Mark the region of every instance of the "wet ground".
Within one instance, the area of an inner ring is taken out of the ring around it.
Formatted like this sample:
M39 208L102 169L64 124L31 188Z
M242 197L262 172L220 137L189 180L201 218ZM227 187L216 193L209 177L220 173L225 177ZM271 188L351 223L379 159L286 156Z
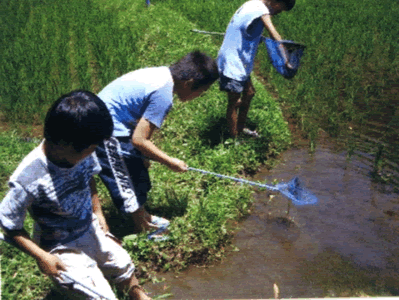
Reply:
M265 191L258 191L251 215L243 222L233 242L238 251L232 252L219 264L204 268L192 267L183 272L160 274L166 281L146 286L152 295L171 293L171 298L197 299L210 298L259 298L319 297L380 295L399 295L398 279L399 257L399 198L393 187L385 184L374 182L371 174L373 170L372 165L364 156L348 159L346 151L334 151L330 148L320 146L312 156L307 149L289 150L283 155L281 163L272 170L260 172L254 179L261 181L266 180L270 182L275 179L286 182L296 175L305 183L306 187L318 196L319 204L312 206L293 206L280 195L271 195Z

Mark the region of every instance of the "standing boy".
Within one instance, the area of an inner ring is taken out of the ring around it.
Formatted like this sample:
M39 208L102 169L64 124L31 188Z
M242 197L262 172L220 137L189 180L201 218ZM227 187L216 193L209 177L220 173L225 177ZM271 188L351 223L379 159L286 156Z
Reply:
M211 84L219 78L216 62L205 54L196 51L188 54L176 63L168 67L154 67L137 70L126 74L107 85L98 95L106 103L114 122L113 138L100 144L96 151L102 167L100 176L107 187L116 206L134 222L136 232L144 232L154 230L160 232L166 228L169 223L166 219L149 215L143 206L147 199L147 194L151 187L146 161L143 156L161 163L177 172L186 172L188 167L186 163L176 158L171 157L153 144L151 140L154 130L160 128L173 104L173 94L176 94L181 101L187 101L198 97L211 86Z
M72 282L62 275L62 270L92 289L111 299L116 299L110 285L104 276L116 283L119 288L129 290L130 299L149 299L143 291L134 275L134 266L127 252L117 243L109 232L100 205L93 176L101 171L97 158L93 153L98 144L111 136L113 128L112 118L103 102L95 94L85 91L75 91L59 98L48 111L44 127L44 141L25 157L11 177L9 183L10 190L0 204L0 224L4 231L15 243L21 249L36 259L40 270L54 281L59 289L67 298L94 299L95 295L80 285ZM35 221L34 242L23 228L27 210Z
M251 100L255 94L255 90L252 84L250 76L258 46L261 40L261 36L264 26L274 40L280 41L281 37L276 30L271 20L271 15L276 15L283 11L288 11L292 9L295 4L295 0L250 0L243 4L234 14L227 28L225 35L224 40L218 55L217 62L220 75L220 90L228 92L228 97L227 118L230 134L234 137L243 132ZM286 56L286 64L289 68L288 60ZM286 53L282 45L282 53Z

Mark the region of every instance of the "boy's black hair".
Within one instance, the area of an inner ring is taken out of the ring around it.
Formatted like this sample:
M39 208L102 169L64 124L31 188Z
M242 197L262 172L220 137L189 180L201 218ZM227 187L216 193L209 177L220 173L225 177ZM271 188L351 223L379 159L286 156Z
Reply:
M215 60L205 54L199 51L195 51L189 53L174 64L169 67L171 73L174 80L187 81L194 78L194 82L192 86L194 90L205 85L211 84L216 81L219 77L218 69Z
M113 131L113 123L112 118L104 102L97 96L89 91L81 90L76 90L60 97L52 106L47 113L45 120L44 131L44 138L49 141L57 145L62 144L72 145L78 153L86 149L91 145L98 144L105 139L109 139Z
M284 3L286 7L286 11L290 11L295 5L295 1L297 0L278 0L278 2L282 2Z

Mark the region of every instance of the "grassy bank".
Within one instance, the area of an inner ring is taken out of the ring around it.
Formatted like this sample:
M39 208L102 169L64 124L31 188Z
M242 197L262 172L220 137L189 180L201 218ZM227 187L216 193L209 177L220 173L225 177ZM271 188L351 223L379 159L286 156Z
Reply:
M163 2L147 9L141 0L120 1L86 0L81 1L71 0L61 3L29 0L22 2L11 0L1 4L2 26L6 29L1 37L2 43L0 93L1 117L3 124L15 129L1 134L0 162L1 180L1 197L7 192L6 181L22 157L38 144L38 140L28 143L20 137L30 136L32 127L40 125L49 106L60 95L76 88L84 88L97 92L111 80L133 69L149 66L169 65L190 51L198 49L216 57L218 49L212 38L191 33L191 29L198 26L181 13ZM125 247L131 255L142 275L147 275L154 270L177 269L193 263L205 264L222 256L234 230L236 222L249 212L252 189L248 187L194 173L176 174L155 162L150 169L153 185L148 205L151 212L172 219L170 239L166 242L155 244L147 241L145 236L134 236L126 240ZM259 165L284 149L290 143L290 136L278 104L273 100L259 81L255 77L255 84L258 91L248 119L249 125L262 135L262 139L243 138L236 140L229 138L225 117L226 95L220 92L216 84L200 98L184 104L176 100L174 107L156 138L158 146L173 156L183 159L191 166L237 176L255 172ZM8 299L38 299L47 294L51 286L49 280L43 277L32 259L2 244L2 295ZM128 233L128 228L110 202L105 188L101 185L100 194L105 199L104 206L112 231L120 237ZM26 224L28 230L32 225L29 219Z

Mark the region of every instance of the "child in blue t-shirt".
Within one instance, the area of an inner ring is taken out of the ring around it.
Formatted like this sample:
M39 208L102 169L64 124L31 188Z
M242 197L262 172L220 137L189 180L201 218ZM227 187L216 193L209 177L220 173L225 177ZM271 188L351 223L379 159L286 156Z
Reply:
M244 3L234 14L226 30L225 36L217 58L218 69L220 74L220 90L228 92L228 97L227 118L230 134L234 137L243 132L251 100L256 93L251 81L250 74L252 72L254 61L261 38L263 28L266 28L272 38L278 41L282 40L281 36L277 32L271 20L271 15L276 15L282 12L291 10L295 4L295 0L251 0ZM287 57L286 58L286 66L290 67ZM282 52L285 53L284 48Z
M102 211L93 176L102 170L94 151L98 144L111 136L113 129L112 119L105 104L92 92L77 90L59 98L48 111L45 121L43 142L26 156L9 180L9 191L0 204L0 226L6 234L17 246L36 260L41 271L52 279L63 295L63 299L98 299L86 286L110 299L116 299L113 291L106 278L115 282L119 288L128 290L130 299L149 299L140 286L134 274L134 266L129 255L121 246L109 231ZM23 228L27 210L35 222L33 240ZM74 283L64 273L80 282Z
M144 68L126 74L116 79L105 87L98 95L104 101L110 112L115 126L112 138L100 144L96 151L102 168L100 176L107 187L114 203L118 209L134 223L134 232L143 232L154 231L158 234L152 234L148 237L162 238L162 234L170 222L167 219L151 215L145 210L144 205L147 200L147 194L151 187L148 171L147 158L160 162L176 172L186 172L188 167L185 162L177 158L171 157L153 144L151 138L156 129L160 129L173 104L173 94L177 95L180 100L184 102L198 97L212 85L219 77L217 66L215 60L204 54L197 51L188 54L177 62L169 66Z

